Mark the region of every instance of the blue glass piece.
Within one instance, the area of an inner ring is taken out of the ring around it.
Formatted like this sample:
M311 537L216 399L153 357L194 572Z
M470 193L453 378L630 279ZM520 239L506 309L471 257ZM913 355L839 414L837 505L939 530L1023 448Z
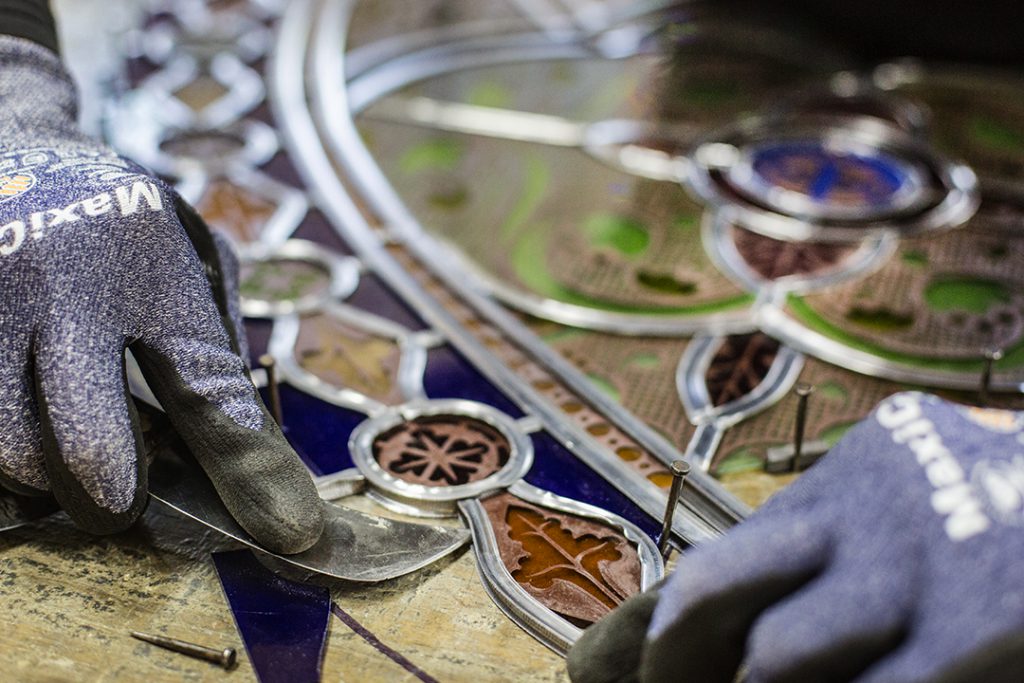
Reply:
M367 418L361 413L333 405L283 384L279 388L285 425L283 430L289 442L313 473L317 475L329 474L354 466L348 450L348 439L354 428ZM268 402L265 390L261 390L264 401Z
M449 345L429 350L427 366L424 376L424 386L427 396L431 398L463 398L487 404L514 418L518 418L524 415L523 411L489 381L460 354Z
M330 593L326 588L295 583L277 576L257 561L249 550L213 553L213 559L221 584L253 668L260 683L318 683L321 679L321 665L331 611Z
M885 206L910 183L910 173L905 163L880 151L864 154L831 149L822 143L813 141L770 143L759 148L753 153L752 165L755 175L767 186L798 192L818 203L852 205Z
M820 201L826 199L836 184L840 173L838 165L832 160L826 160L818 172L817 176L812 179L809 191L810 196L815 199Z
M556 439L546 432L538 432L532 435L535 452L534 464L525 479L528 483L562 496L590 504L614 513L635 524L655 541L660 532L661 522L651 517L559 443Z
M368 274L363 274L360 279L359 287L346 301L352 305L391 320L411 330L420 331L427 327L415 312L405 304L382 282L375 276Z

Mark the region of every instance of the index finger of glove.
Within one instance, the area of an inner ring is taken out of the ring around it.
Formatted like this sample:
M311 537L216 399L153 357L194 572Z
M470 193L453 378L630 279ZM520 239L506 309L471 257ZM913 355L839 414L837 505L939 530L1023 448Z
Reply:
M866 560L855 557L837 558L830 569L793 594L767 609L754 625L748 644L746 660L749 683L765 681L799 683L803 681L849 680L894 650L904 639L914 590L911 577L882 562Z
M715 681L732 682L737 672L752 624L767 607L801 587L819 573L827 561L829 540L821 525L804 515L775 515L756 519L738 526L721 539L709 542L685 554L680 560L676 571L662 589L652 620L641 666L641 680L647 683L679 680L681 662L686 662L686 679L711 683Z
M232 516L260 543L273 552L298 553L315 543L323 528L322 504L310 475L264 407L241 359L230 348L217 319L182 321L181 329L137 342L131 348L149 384L173 424L210 479Z

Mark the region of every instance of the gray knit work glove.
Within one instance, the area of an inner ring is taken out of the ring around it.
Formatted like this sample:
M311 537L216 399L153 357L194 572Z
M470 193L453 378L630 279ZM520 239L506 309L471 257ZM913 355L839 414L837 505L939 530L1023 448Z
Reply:
M635 598L584 633L569 657L569 672L576 683L690 681L706 683L733 681L742 662L749 682L858 681L864 683L1024 681L1024 414L956 406L926 394L904 393L887 399L813 468L725 537L688 552L660 591Z
M147 471L135 410L126 390L125 349L130 349L169 417L239 523L268 549L287 554L312 546L322 531L322 506L310 476L262 405L239 354L236 296L224 287L224 276L237 274L198 216L168 186L76 130L76 92L57 56L47 48L20 38L0 37L0 330L5 352L0 364L0 482L17 493L52 493L78 526L101 534L129 527L145 506Z

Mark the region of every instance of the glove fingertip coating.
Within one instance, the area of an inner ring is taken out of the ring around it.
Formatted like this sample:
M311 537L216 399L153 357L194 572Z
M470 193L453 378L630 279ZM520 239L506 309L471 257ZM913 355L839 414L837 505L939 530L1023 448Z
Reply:
M1024 632L1015 632L987 644L971 655L958 662L951 668L935 679L935 683L973 683L981 680L987 683L1018 683L1024 679Z
M658 598L658 592L653 589L631 597L602 619L585 630L582 636L570 650L567 657L567 667L570 678L574 683L636 683L644 638Z
M50 495L50 491L37 488L20 482L8 475L0 468L0 487L8 491L17 495L32 497L41 497Z
M253 386L251 400L262 415L261 426L256 430L240 424L188 386L167 357L139 342L131 348L151 387L163 406L171 422L211 481L228 510L240 525L266 549L279 554L293 554L308 549L320 538L325 523L323 505L309 472L285 438L277 424L267 412Z

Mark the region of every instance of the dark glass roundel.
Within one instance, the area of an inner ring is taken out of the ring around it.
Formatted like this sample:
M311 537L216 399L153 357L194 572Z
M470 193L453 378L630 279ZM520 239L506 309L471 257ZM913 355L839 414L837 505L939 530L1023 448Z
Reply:
M760 144L750 149L742 172L732 176L732 180L754 200L780 213L830 219L857 214L875 216L904 209L916 199L921 188L921 175L915 165L879 150L868 148L849 149L822 141L780 141Z

